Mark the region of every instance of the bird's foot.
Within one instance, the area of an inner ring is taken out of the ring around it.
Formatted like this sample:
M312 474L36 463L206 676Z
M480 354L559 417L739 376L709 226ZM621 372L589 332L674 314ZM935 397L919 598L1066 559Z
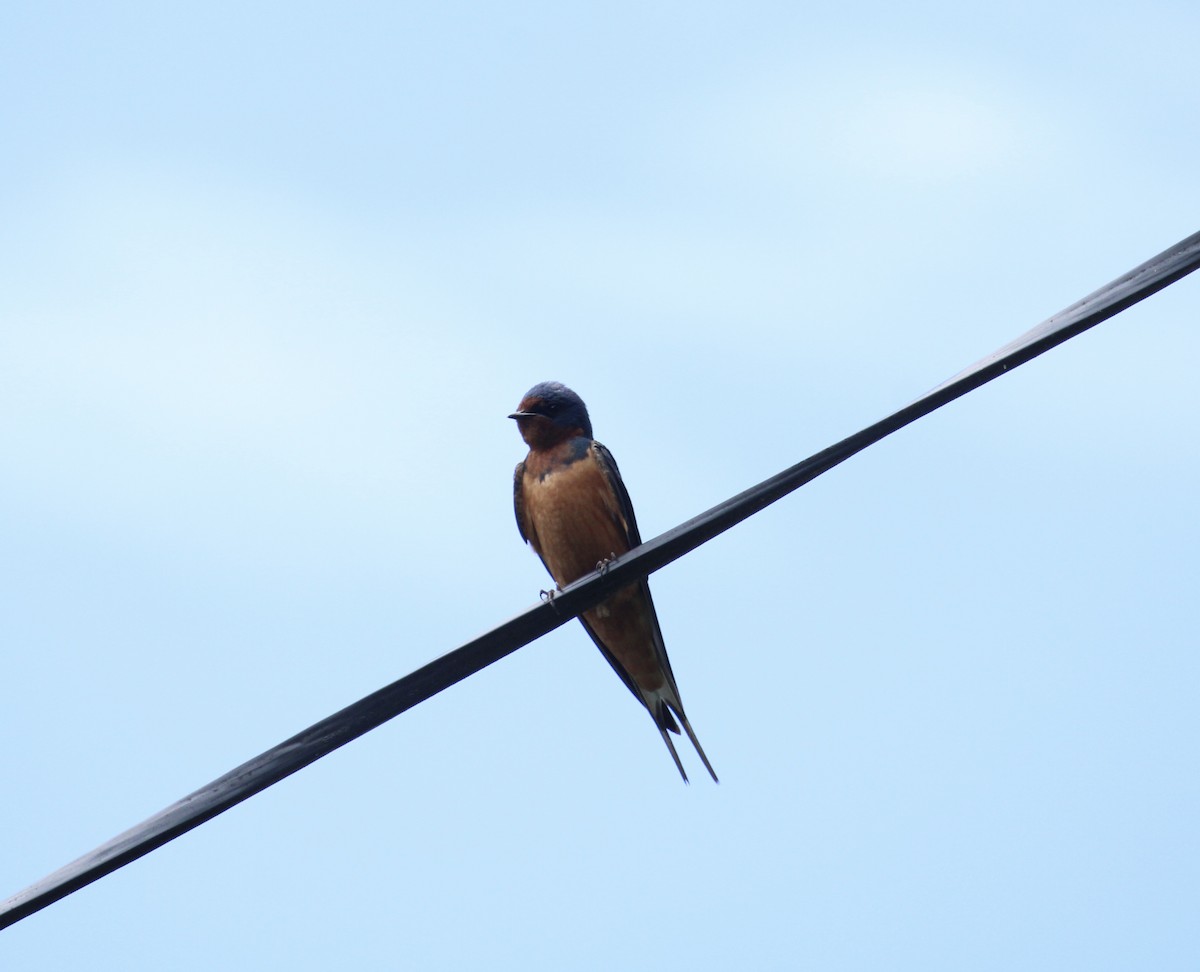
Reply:
M553 603L558 591L551 589L549 590L540 590L539 596L542 601L548 603L557 610L557 606Z
M619 559L615 553L611 552L609 556L597 562L595 569L602 576L606 575L612 565Z

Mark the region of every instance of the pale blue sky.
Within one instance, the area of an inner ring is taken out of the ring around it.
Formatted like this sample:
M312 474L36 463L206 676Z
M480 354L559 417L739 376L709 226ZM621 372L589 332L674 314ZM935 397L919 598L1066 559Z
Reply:
M548 581L513 525L510 472L525 450L506 415L535 381L558 378L579 391L624 473L647 538L878 418L1200 226L1195 61L1200 18L1193 4L690 4L574 5L8 4L0 22L0 637L4 650L0 895L16 891L294 732L524 608ZM653 726L574 623L157 852L0 934L3 968L78 969L1196 969L1200 893L1196 511L1200 279L1190 279L875 447L652 579L664 634L692 721L723 781L682 786Z

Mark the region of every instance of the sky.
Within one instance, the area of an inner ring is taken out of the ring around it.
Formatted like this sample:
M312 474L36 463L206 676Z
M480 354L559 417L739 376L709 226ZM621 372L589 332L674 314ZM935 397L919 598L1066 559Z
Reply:
M1195 4L943 3L229 4L8 3L0 14L0 634L2 895L16 892L261 751L533 604L548 580L513 523L510 473L525 451L507 414L536 381L561 379L587 401L597 436L616 455L647 539L889 413L1199 227ZM1188 279L886 440L651 578L682 699L722 783L682 752L694 783L683 786L650 720L573 622L176 841L0 933L0 967L18 969L946 969L1196 969L1200 902L1197 547L1200 278Z

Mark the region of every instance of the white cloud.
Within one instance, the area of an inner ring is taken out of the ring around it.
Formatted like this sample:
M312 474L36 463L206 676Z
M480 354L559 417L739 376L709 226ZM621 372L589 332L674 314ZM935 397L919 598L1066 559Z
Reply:
M964 177L1011 164L1022 152L1022 125L1015 112L1007 106L951 82L945 86L914 83L895 85L883 82L857 92L836 116L826 119L830 153L864 171L878 176L922 181Z
M159 494L164 477L174 495L194 492L203 477L223 476L217 488L235 490L238 476L260 476L290 488L299 481L340 495L354 489L394 490L408 475L400 450L433 451L441 435L427 403L443 401L447 370L462 378L457 393L469 398L482 384L474 373L493 357L465 351L464 309L397 246L352 236L337 221L258 195L203 184L184 175L142 172L122 176L106 173L60 185L27 226L9 229L28 246L6 246L14 282L0 297L0 314L8 323L0 337L0 407L12 420L0 427L0 443L17 461L7 484L33 502L85 475L97 503L140 504Z
M981 68L910 61L890 64L866 51L853 60L808 63L801 68L771 69L726 94L716 108L696 120L708 156L717 155L725 165L743 166L779 178L837 180L855 176L891 182L918 183L972 178L1027 165L1031 158L1043 156L1052 145L1040 106L1010 79L991 77Z

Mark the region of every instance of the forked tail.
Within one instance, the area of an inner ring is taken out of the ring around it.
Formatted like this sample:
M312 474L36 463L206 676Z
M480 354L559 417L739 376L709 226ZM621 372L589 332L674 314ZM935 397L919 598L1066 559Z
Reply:
M675 718L676 716L713 780L720 782L681 707L669 703L660 697L657 701L657 712L651 708L651 714L685 784L690 782L668 731L679 734L680 730Z

